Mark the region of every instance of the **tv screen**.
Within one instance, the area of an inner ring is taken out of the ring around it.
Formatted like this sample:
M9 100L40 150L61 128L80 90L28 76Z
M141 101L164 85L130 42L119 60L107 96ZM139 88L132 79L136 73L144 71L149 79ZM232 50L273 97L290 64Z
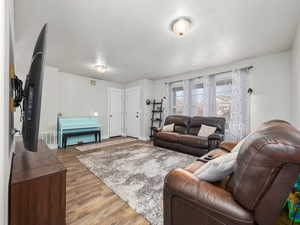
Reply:
M30 69L26 79L23 96L23 117L22 134L23 138L24 146L27 150L35 152L37 151L38 143L39 131L40 115L42 94L44 61L46 40L47 24L45 24L40 33L36 43L32 57Z

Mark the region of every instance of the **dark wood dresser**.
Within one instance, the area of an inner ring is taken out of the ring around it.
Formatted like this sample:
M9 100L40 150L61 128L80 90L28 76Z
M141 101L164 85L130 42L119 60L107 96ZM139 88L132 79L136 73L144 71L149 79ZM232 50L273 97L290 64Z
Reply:
M62 163L56 158L56 150L50 150L43 141L39 141L38 148L38 152L35 153L26 151L23 146L23 142L16 142L16 153L13 160L10 189L10 225L65 225L66 209L66 170Z

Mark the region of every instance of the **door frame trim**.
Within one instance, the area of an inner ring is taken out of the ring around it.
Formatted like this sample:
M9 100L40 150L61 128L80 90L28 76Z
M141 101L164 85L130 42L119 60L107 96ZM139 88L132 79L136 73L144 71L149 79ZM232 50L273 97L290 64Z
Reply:
M127 117L127 110L126 105L127 97L126 95L127 91L137 90L139 93L139 116L139 123L138 136L135 138L142 139L142 135L141 133L142 127L142 123L141 123L143 115L142 112L141 98L142 100L141 92L141 88L140 86L136 86L134 87L129 87L124 89L124 132L127 137L127 122L128 124Z

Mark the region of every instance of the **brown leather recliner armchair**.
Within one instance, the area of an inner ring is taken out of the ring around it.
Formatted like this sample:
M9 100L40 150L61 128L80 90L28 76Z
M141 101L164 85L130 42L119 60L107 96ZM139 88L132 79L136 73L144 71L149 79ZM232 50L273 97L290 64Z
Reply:
M191 173L202 166L203 162L197 162L185 169L176 169L170 172L165 179L164 194L164 225L275 225L284 203L296 179L300 172L300 132L286 122L282 121L271 121L264 124L257 130L249 136L242 146L239 153L237 162L233 174L219 183L212 184L201 180ZM220 154L225 154L235 145L224 144L225 148L214 150Z

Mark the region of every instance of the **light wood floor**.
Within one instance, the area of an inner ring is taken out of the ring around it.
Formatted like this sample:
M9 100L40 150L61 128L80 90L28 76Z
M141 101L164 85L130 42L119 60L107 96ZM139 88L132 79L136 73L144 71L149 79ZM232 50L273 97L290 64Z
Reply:
M67 225L150 225L150 223L142 216L138 214L131 208L118 196L82 164L79 161L75 156L82 154L86 154L100 150L89 151L85 152L81 152L70 146L67 150L58 150L58 156L68 170L67 173L67 202L66 206L67 210L66 215L66 221ZM276 225L290 225L293 223L287 219L286 213L283 213ZM99 151L111 149L113 147L105 147ZM133 143L129 143L127 144L120 144L121 146L134 144ZM115 147L119 145L114 145Z
M77 160L76 155L89 153L94 151L85 152L81 152L71 147L66 150L58 150L58 156L68 170L67 173L67 201L66 206L67 210L66 215L66 221L67 225L149 225L149 222L145 220L142 216L138 214L131 208L100 180L83 165ZM106 147L101 150L108 150L112 147Z

